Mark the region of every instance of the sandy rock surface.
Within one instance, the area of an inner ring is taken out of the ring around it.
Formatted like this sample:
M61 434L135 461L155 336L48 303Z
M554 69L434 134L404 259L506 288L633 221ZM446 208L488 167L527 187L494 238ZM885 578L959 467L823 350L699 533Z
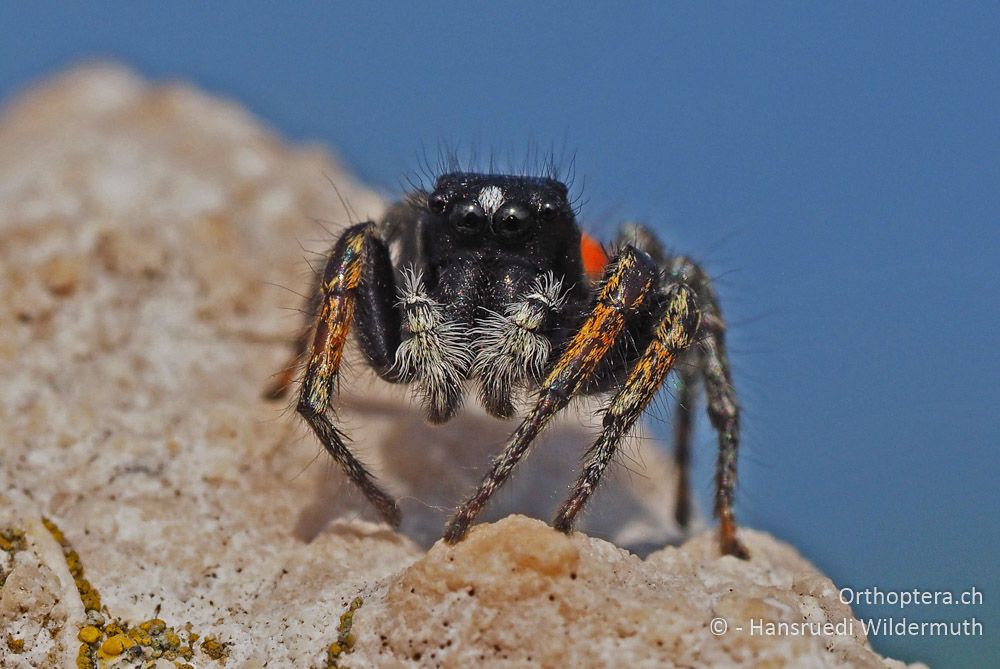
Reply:
M619 471L599 495L580 533L568 538L522 515L480 527L456 549L432 544L451 506L468 490L511 428L471 406L444 430L424 425L404 390L377 383L356 363L344 377L342 418L361 455L400 498L406 519L400 534L381 526L286 407L259 398L268 378L284 364L310 266L349 218L327 178L332 179L360 217L376 216L384 205L319 150L288 148L239 108L182 86L153 86L114 67L92 67L70 73L8 102L0 123L0 667L284 667L641 666L902 667L871 652L859 627L842 636L712 636L711 618L828 621L854 620L831 583L788 547L760 533L744 532L755 559L748 563L717 556L708 534L641 559L603 539L643 554L680 538L671 518L672 470L656 446L638 439L629 455L632 472ZM548 519L593 432L583 407L554 428L489 511L493 520L515 512Z

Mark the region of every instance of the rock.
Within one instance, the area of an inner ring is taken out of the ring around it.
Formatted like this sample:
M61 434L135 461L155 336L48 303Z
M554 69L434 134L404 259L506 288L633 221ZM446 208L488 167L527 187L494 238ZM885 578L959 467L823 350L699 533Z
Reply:
M578 667L903 667L900 663L884 660L868 648L861 624L839 600L836 587L789 547L760 532L744 530L741 535L755 557L749 562L719 557L711 534L704 534L677 548L666 548L643 559L584 534L562 535L536 520L514 515L497 523L476 528L464 542L453 548L438 543L426 556L375 587L353 617L355 666L423 667L512 666ZM782 638L750 633L750 621L779 622L842 623L842 636L787 636ZM710 628L712 619L726 620L729 630L716 636Z
M832 584L787 547L762 534L743 533L755 556L749 564L717 556L708 534L640 559L603 539L644 554L682 537L671 519L672 469L658 449L637 439L630 454L640 477L615 476L595 500L580 534L566 537L521 516L482 526L455 549L433 544L452 505L471 487L511 428L471 406L445 429L425 426L404 389L379 383L357 363L344 375L342 417L362 457L401 498L406 520L400 534L381 525L286 406L264 402L260 392L285 361L310 273L302 254L316 263L332 242L332 232L350 219L327 175L360 217L378 216L384 204L319 149L288 147L236 106L180 85L153 86L114 66L90 66L51 81L9 103L0 119L0 408L0 583L0 666L142 666L311 667L336 666L680 666L685 663L742 666L902 666L877 657L858 632L841 638L711 636L707 626L714 615L840 619L851 616ZM489 520L517 512L548 519L593 432L584 405L555 426L490 510Z

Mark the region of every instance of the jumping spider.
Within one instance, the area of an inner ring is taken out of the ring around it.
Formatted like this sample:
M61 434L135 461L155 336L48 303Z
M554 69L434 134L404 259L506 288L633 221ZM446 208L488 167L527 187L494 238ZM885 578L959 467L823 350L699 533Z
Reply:
M722 553L747 558L747 550L738 542L732 507L739 433L739 414L724 343L726 329L712 285L700 267L686 257L669 254L649 230L635 225L622 226L612 258L578 227L565 184L553 178L452 172L439 177L432 191L416 189L392 207L380 222L366 222L347 228L335 244L308 300L306 326L296 343L296 359L309 352L296 408L328 451L391 526L400 523L400 509L346 445L331 410L347 332L352 328L366 361L385 382L417 384L429 421L443 424L461 405L466 380L478 379L480 402L491 415L506 419L514 414L513 394L523 389L535 390L534 406L514 432L475 493L456 509L443 534L448 543L460 542L491 496L505 481L553 416L579 394L614 393L603 414L603 428L553 526L568 533L624 439L676 364L681 378L676 405L675 457L679 472L675 516L683 527L690 517L688 469L694 395L700 384L705 388L709 418L719 435L715 505ZM291 381L291 365L267 393L279 398Z

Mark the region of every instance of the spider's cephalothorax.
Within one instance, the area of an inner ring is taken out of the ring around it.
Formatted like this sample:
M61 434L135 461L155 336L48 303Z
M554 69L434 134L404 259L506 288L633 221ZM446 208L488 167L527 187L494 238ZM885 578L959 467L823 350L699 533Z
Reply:
M478 386L479 399L488 412L500 418L512 417L519 394L534 391L531 408L473 495L456 510L444 533L450 543L461 539L490 497L506 480L551 418L579 394L609 394L601 435L588 452L582 472L556 517L555 527L568 532L620 445L681 358L675 453L680 478L675 516L685 526L690 514L688 466L694 393L700 382L705 388L709 416L719 435L716 505L723 553L747 556L737 538L732 506L740 419L725 350L725 328L713 289L702 269L685 257L668 254L647 229L624 225L611 258L578 228L565 185L555 179L451 172L438 178L432 191L416 190L390 209L381 221L354 225L342 232L310 297L307 325L297 342L297 357L309 352L297 407L332 456L391 524L399 524L399 509L347 447L332 418L332 397L349 328L369 364L386 382L415 384L431 422L445 422L459 409L466 387ZM291 381L287 370L269 392L278 397Z

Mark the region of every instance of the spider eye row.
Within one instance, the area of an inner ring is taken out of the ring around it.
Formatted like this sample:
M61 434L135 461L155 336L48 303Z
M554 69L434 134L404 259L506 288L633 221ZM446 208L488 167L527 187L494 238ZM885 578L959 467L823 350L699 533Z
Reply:
M535 216L546 222L554 220L558 215L560 210L559 205L550 201L544 201L538 205L537 214L524 204L517 202L509 202L502 205L492 216L492 229L497 235L508 238L516 238L528 230ZM452 204L447 219L455 229L464 233L474 233L482 231L490 224L489 218L481 206L475 200L467 199ZM428 210L437 214L444 214L449 208L449 201L444 194L436 192L428 196L427 203Z

